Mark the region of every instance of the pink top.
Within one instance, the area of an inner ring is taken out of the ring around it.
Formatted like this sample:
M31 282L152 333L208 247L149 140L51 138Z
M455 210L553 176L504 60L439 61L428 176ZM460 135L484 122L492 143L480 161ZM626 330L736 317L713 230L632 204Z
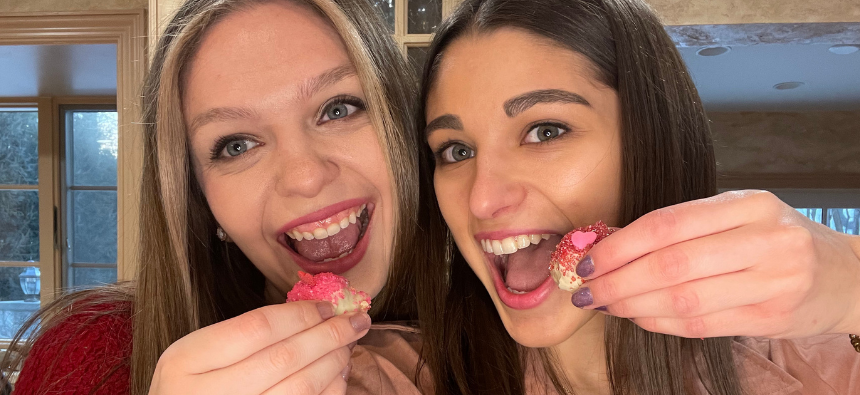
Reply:
M130 304L124 304L128 309L127 314L105 314L93 308L87 313L74 315L62 324L50 330L33 345L16 384L15 395L52 393L62 395L121 394L128 393L131 334ZM733 347L742 380L750 395L839 395L860 394L860 355L852 349L847 335L827 335L799 340L774 340L755 338L738 338ZM347 393L356 395L433 394L431 378L426 368L421 370L418 387L414 384L420 353L420 335L417 329L404 325L392 323L374 325L354 349L352 360L353 365ZM541 382L533 375L526 376L529 393L556 393L545 381ZM704 394L704 390L699 384L699 393ZM106 312L116 309L104 308Z

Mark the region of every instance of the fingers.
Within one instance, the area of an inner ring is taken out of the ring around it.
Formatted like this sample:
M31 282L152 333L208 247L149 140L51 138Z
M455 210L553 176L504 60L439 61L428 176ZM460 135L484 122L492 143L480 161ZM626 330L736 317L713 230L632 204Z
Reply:
M261 395L275 395L290 394L301 395L336 394L341 395L345 393L346 387L346 382L343 376L344 370L348 366L351 352L347 347L340 347L322 357L264 391Z
M590 281L576 293L590 292L593 307L610 305L631 297L703 278L744 270L759 262L769 250L767 246L768 238L754 226L748 226L676 244L648 254L616 270ZM573 300L585 300L581 296Z
M625 318L647 317L668 318L692 318L744 306L766 302L779 293L779 289L785 285L783 281L774 281L767 273L744 271L694 281L632 297L606 306L607 312L612 315Z
M779 337L781 327L785 321L786 313L763 313L760 305L751 305L691 318L661 318L649 317L631 319L634 323L648 331L689 338L698 338L735 336L742 332L744 336L757 337Z
M370 318L366 313L335 317L321 324L267 347L235 365L217 372L226 387L237 377L243 377L242 389L255 394L281 382L285 377L292 376L311 366L315 366L322 360L325 367L335 369L329 355L342 348L351 353L349 345L365 335L371 324ZM312 375L305 373L294 381L300 390L310 390L309 384L319 384L317 380L312 383L308 379L322 377L318 374ZM343 363L336 368L326 382L313 393L318 394L345 365L349 355L343 356L336 353L335 356L342 356ZM320 366L311 371L317 373L324 371Z
M247 358L256 352L280 341L319 324L334 315L333 306L327 302L303 301L266 306L196 331L174 343L164 352L175 362L173 366L182 367L188 374L202 373L232 365Z
M677 243L737 228L751 222L770 211L778 210L782 203L770 193L758 191L735 191L721 194L711 198L687 202L654 211L643 216L594 246L589 253L594 268L576 272L582 274L590 272L588 279L599 277L647 254Z

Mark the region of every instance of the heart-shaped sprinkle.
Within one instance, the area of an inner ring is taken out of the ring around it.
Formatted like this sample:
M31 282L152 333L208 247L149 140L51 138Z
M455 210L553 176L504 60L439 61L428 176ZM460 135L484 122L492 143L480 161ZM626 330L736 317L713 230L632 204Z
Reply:
M593 232L585 232L577 231L572 234L570 239L573 246L579 250L582 250L589 245L595 242L597 234Z

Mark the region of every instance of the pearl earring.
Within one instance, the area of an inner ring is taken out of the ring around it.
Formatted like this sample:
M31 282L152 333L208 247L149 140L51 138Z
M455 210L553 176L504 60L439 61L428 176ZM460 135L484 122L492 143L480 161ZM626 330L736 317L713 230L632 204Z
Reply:
M216 234L218 238L222 241L226 241L227 239L227 235L225 231L219 226L216 231Z

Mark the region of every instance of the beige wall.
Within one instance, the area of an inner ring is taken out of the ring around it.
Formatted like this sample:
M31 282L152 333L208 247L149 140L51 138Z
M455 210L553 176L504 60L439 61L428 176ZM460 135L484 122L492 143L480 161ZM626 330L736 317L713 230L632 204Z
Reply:
M142 9L146 8L148 4L148 0L2 0L0 3L0 12L50 12L73 11L92 11Z
M666 25L723 24L760 23L802 23L825 22L860 22L860 1L855 0L676 0L645 0L653 6ZM161 24L155 25L175 10L182 0L148 0L150 9L150 29L157 29ZM147 2L144 0L113 0L110 2ZM60 3L64 0L41 0L32 2ZM100 0L75 0L79 3L98 3ZM14 3L26 3L33 0L10 0Z
M724 173L809 174L857 175L860 179L860 111L854 112L814 112L792 113L766 112L710 113L719 172Z
M726 24L759 23L806 23L829 22L860 22L860 1L854 0L646 0L658 13L666 25Z

